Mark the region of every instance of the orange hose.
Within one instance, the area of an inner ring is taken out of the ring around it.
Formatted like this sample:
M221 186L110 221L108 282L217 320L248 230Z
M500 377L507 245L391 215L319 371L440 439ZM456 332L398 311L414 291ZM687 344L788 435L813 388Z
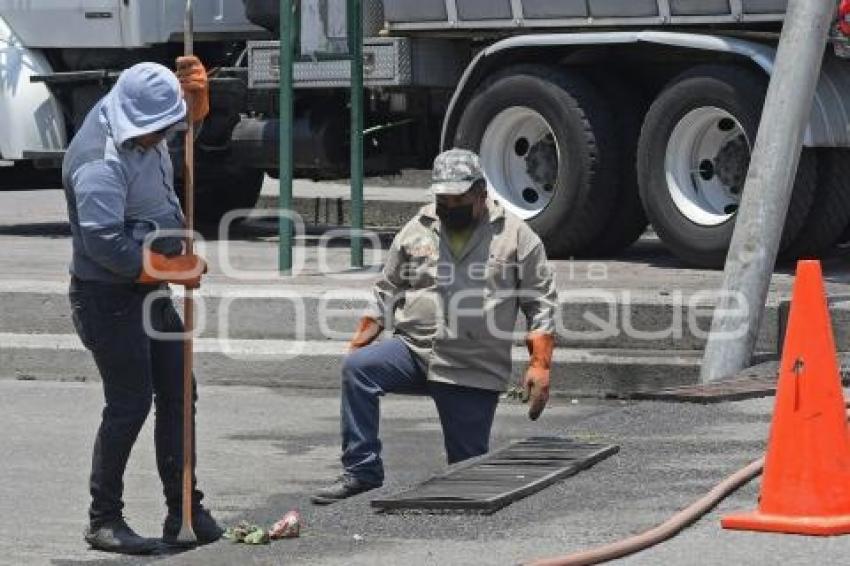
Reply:
M529 562L529 566L582 566L596 564L630 555L660 543L671 538L709 512L726 497L762 473L765 458L760 458L725 479L704 496L663 523L643 533L603 546L562 556L542 559Z

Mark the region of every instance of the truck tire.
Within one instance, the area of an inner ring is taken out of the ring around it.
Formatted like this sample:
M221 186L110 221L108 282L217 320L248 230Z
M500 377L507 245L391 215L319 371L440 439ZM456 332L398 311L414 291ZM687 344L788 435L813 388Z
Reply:
M750 151L756 137L767 85L767 78L745 68L717 65L703 65L692 69L674 79L652 104L644 122L638 148L638 173L641 195L648 217L662 241L680 258L695 265L714 268L723 266L733 231L736 214L749 165ZM813 151L805 150L802 156L779 250L787 248L801 230L813 202L817 173L816 158Z
M843 148L818 148L817 153L818 174L814 202L802 229L791 246L784 250L781 259L789 261L805 258L817 258L828 251L842 239L842 235L850 222L850 150Z
M589 76L593 82L604 94L605 98L617 110L614 114L620 146L620 163L617 169L619 191L604 229L585 255L595 257L610 257L616 255L637 241L645 231L649 223L640 197L637 176L637 148L641 127L648 105L646 97L637 86L609 73L595 73Z
M551 257L565 258L585 253L603 230L617 191L616 168L619 163L617 133L611 110L598 89L583 77L552 67L532 65L523 65L507 69L479 89L463 112L455 134L455 146L478 152L488 178L491 195L524 220L538 233Z

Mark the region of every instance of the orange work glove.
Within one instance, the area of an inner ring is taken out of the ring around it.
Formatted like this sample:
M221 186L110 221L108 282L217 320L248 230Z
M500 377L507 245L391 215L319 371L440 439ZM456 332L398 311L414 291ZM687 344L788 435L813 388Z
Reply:
M379 323L373 318L364 315L359 321L357 329L348 346L348 351L351 352L369 345L379 336L383 329Z
M206 68L196 56L183 56L176 59L176 74L181 84L185 98L190 107L192 122L202 121L210 112L209 83Z
M143 267L137 282L143 284L155 284L165 282L181 285L191 289L199 288L202 275L207 272L207 263L197 255L181 255L170 257L144 249L143 254Z
M529 411L529 418L536 421L543 411L549 399L550 383L550 372L555 340L554 335L535 331L527 336L526 343L530 356L530 363L522 382L523 396L523 402L530 402Z

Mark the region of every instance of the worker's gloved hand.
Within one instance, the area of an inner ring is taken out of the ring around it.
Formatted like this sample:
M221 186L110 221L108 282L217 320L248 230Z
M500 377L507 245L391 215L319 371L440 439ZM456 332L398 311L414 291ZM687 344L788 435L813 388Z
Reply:
M142 272L136 282L144 284L155 284L165 282L181 285L189 289L196 289L200 287L201 278L207 271L207 264L202 258L193 254L187 254L170 257L154 252L148 249L144 249Z
M550 383L550 372L554 346L554 335L540 332L530 333L526 340L526 344L530 355L530 363L522 382L523 396L523 402L529 402L529 418L534 421L541 415L549 399Z
M206 68L196 56L184 56L178 58L176 62L176 74L181 84L186 99L190 106L192 122L202 121L210 112L209 89L209 83Z
M348 346L348 353L369 345L379 336L383 329L381 325L373 318L364 315L359 321L357 329Z

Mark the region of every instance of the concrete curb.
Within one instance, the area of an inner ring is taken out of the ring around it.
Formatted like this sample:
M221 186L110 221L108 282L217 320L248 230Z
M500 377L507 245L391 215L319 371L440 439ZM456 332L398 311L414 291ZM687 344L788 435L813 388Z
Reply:
M225 346L214 340L197 340L195 363L199 381L205 384L280 387L337 388L345 342L311 341L298 345L291 342L237 340ZM613 350L563 349L557 351L553 362L552 389L555 394L585 396L624 395L634 391L647 390L697 383L701 352L685 352ZM30 335L0 334L0 379L63 381L97 381L99 377L90 355L74 335ZM529 357L523 347L515 347L513 353L514 365L511 383L516 383L525 369Z
M371 293L367 288L246 286L206 287L197 296L201 338L215 338L221 336L237 339L266 340L347 340L366 306ZM592 297L565 296L560 308L557 345L564 348L647 350L702 350L710 326L712 309L705 307L693 308L676 300L665 301L647 297L616 297L620 302L608 303ZM0 285L0 329L19 334L74 334L65 284L39 284L35 281ZM767 306L757 346L758 351L776 352L780 349L779 310L776 306ZM850 350L850 315L836 316L836 334L840 348ZM521 316L514 330L519 346L525 334L525 322Z

